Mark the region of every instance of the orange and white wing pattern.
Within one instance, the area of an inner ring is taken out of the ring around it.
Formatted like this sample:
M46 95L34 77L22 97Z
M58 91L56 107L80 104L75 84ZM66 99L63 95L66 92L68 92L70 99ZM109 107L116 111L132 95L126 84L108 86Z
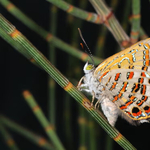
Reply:
M141 41L126 49L108 58L97 67L94 72L94 76L99 82L104 87L102 95L106 95L121 111L124 116L125 114L125 118L129 117L132 120L144 122L150 118L150 38L145 40Z

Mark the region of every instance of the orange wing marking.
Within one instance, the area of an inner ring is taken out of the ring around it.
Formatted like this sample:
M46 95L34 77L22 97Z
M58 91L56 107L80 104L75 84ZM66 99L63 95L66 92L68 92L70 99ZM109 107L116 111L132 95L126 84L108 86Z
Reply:
M128 84L128 82L123 82L122 88L121 88L120 92L126 92Z
M141 88L141 94L144 95L145 95L146 91L146 85L142 85Z
M107 71L100 77L99 81L101 82L102 78L103 78L107 75L109 71Z

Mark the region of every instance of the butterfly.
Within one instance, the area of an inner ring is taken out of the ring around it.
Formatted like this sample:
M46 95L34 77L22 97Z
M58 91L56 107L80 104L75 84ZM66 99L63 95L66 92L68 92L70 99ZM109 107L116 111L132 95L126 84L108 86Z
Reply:
M86 63L83 69L85 74L80 80L77 87L80 91L85 91L92 95L92 105L95 98L97 100L95 107L99 104L101 105L101 108L109 123L114 126L117 120L118 116L120 116L127 120L127 121L133 125L135 125L146 122L150 122L150 38L140 41L128 48L108 58L101 63L96 67L92 64Z

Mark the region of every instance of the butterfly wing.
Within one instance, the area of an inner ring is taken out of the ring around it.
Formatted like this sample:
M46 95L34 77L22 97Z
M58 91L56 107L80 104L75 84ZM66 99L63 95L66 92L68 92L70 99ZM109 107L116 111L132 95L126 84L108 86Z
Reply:
M111 101L117 105L117 106L125 115L133 120L138 120L142 122L141 120L147 120L150 116L150 39L148 39L139 42L128 48L108 58L95 69L94 75L105 88L103 94L107 96Z

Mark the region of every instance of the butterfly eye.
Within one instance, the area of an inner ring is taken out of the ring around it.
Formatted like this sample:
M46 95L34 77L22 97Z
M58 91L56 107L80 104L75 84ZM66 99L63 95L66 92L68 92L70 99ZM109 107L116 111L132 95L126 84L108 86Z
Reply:
M93 65L88 65L86 68L86 70L92 70L93 69Z

